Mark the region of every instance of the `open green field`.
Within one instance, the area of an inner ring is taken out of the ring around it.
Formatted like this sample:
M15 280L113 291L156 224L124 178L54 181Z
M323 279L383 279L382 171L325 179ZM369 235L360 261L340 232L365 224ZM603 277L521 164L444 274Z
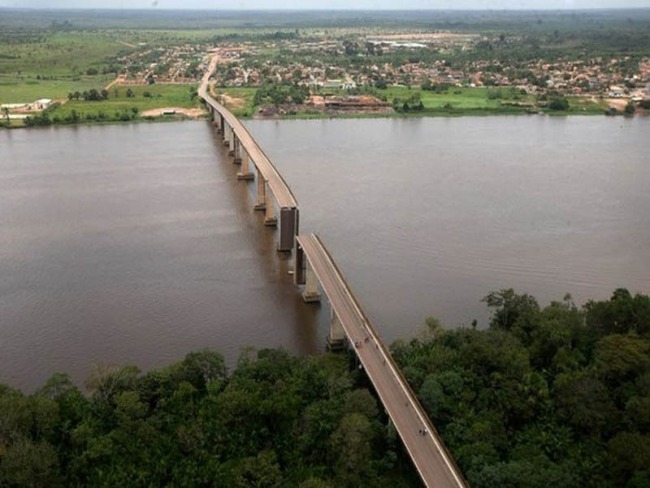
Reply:
M43 98L48 98L54 100L67 99L68 93L76 91L83 92L93 88L97 89L101 89L113 80L115 76L109 75L100 75L96 76L82 76L71 78L37 79L33 77L28 78L12 76L0 76L0 104L11 103L28 103Z
M140 115L145 111L158 108L170 107L187 108L196 108L200 106L198 97L191 98L192 92L196 90L196 85L149 85L128 87L120 86L115 86L109 90L109 96L107 100L97 101L71 100L52 111L50 115L54 117L67 118L74 110L81 118L86 118L87 115L98 116L102 113L111 119L117 113L128 112L135 108ZM132 91L132 96L127 96L128 89ZM145 96L148 92L149 96Z
M94 88L101 89L116 77L113 71L117 69L114 62L116 56L134 50L120 43L117 34L78 32L36 33L19 42L14 41L10 35L0 37L0 103L23 103L42 98L59 99L66 98L69 92L78 91L82 92ZM93 74L86 74L90 69Z
M118 54L133 50L120 42L121 37L119 33L85 32L56 32L35 34L22 42L12 42L11 36L3 37L0 43L0 75L60 77L81 75L91 68L101 70Z
M570 107L569 109L569 113L574 114L603 114L608 108L608 104L603 100L592 100L591 97L581 97L575 96L573 97L568 97Z
M505 89L471 88L451 88L442 93L403 87L390 87L385 90L380 90L379 93L387 98L389 102L397 98L404 100L418 92L425 111L433 111L441 109L472 110L493 110L497 111L502 107L502 102L509 101L521 103L534 103L534 97L519 94L516 90Z

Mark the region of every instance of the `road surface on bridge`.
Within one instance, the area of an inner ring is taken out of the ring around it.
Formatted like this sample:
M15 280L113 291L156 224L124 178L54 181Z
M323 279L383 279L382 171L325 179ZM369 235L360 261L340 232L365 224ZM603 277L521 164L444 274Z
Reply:
M223 116L224 120L232 129L234 133L260 173L267 182L280 208L297 208L297 202L290 188L267 156L257 143L243 124L226 108L212 97L207 90L209 78L216 66L218 56L215 55L212 59L198 91L198 95L213 109Z
M353 344L360 361L366 371L424 483L428 487L466 487L465 481L418 401L397 367L388 351L370 323L333 260L318 237L312 234L297 236L297 240L322 287L351 344Z

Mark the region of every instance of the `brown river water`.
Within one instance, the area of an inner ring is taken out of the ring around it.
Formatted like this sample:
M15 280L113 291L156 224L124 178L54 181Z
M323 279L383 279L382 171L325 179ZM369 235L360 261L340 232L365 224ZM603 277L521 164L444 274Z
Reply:
M433 315L449 326L466 325L475 319L485 327L489 316L480 299L492 290L508 287L535 295L542 305L571 293L576 303L607 298L616 286L650 294L650 120L596 117L510 117L289 121L247 121L248 126L293 189L301 208L301 231L319 233L382 336L389 341L413 336L426 316ZM133 363L146 370L181 359L188 351L209 347L221 351L232 365L244 347L283 347L296 354L322 351L327 330L327 306L304 306L288 272L292 264L275 251L275 234L253 210L255 185L235 181L236 170L207 121L7 131L0 132L0 381L32 391L55 371L67 372L81 385L94 364Z

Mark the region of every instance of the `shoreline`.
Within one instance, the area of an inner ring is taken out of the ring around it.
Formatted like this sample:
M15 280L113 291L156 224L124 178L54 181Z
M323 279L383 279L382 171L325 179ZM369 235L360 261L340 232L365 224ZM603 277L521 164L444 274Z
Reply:
M635 116L646 117L648 113L638 112L632 115L621 113L611 114L604 112L587 111L583 112L575 111L541 111L537 112L517 110L505 111L483 110L467 110L455 112L451 111L445 112L421 112L403 113L399 112L389 113L365 113L361 112L347 113L315 113L299 112L292 114L287 114L268 116L234 114L240 119L245 120L319 120L350 119L396 119L419 118L446 118L508 116L539 116L562 117L591 117L595 116L616 117L624 116L629 118ZM50 123L30 126L22 125L0 125L0 130L6 130L29 129L47 127L113 125L139 123L158 123L194 120L208 120L207 112L190 116L179 111L173 114L145 115L129 120L107 120L103 121L83 120L75 123L50 121Z

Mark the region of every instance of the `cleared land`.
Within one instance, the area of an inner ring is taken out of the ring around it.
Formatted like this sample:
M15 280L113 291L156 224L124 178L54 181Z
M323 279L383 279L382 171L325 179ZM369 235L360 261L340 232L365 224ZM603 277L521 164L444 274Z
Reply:
M74 109L80 116L85 117L90 114L97 116L102 113L110 115L127 111L131 111L135 108L140 113L156 109L170 108L189 109L196 109L200 106L197 96L192 96L196 90L196 85L151 85L147 86L114 86L110 89L106 100L96 101L82 101L71 100L52 111L52 116L66 117L70 115Z

